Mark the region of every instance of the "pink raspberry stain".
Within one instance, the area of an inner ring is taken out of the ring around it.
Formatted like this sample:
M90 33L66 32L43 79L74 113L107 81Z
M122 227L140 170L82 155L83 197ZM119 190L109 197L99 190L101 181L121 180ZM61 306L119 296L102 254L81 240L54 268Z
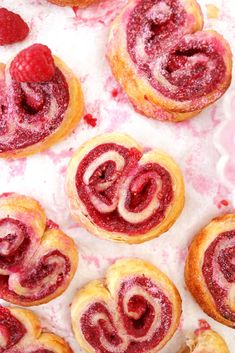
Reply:
M166 251L165 249L163 250L161 256L162 254L162 265L167 265L169 263L168 258L169 260L169 255L168 251Z
M187 247L185 248L180 248L176 249L176 261L180 264L185 264L186 257L188 252L188 248Z
M97 119L93 117L93 115L88 113L88 115L87 113L84 117L84 121L90 126L93 127L95 127L97 123Z
M117 2L116 0L103 0L103 1L95 3L87 8L85 9L81 9L77 7L73 7L72 10L75 16L75 23L85 25L91 26L102 25L107 26L111 24L111 23L116 17L120 12L120 11L127 2L127 0L121 0Z
M193 137L200 138L206 137L209 134L218 126L220 122L219 117L217 105L215 104L210 108L209 112L210 113L205 116L205 118L200 125L198 122L197 117L177 123L175 126L179 129L181 133L185 133L185 129L186 129L190 132Z
M231 206L231 202L230 198L231 196L230 192L226 187L221 184L219 184L216 194L213 200L216 207L222 211L227 212L233 211Z
M115 102L126 104L124 103L130 104L127 96L121 87L116 81L113 76L108 76L106 82L105 80L104 89L108 94L110 99L110 96Z
M108 267L109 266L113 265L116 261L123 259L125 257L109 257L105 259L108 263Z
M82 254L81 257L82 255L82 259L86 261L88 265L90 265L94 264L96 268L100 268L100 262L99 258L93 255L88 255Z
M225 119L221 124L216 132L215 137L215 143L218 150L221 155L218 165L218 169L224 183L230 187L235 187L235 157L234 159L235 153L235 121L234 117L235 105L235 96L234 91L225 97L224 105L224 109Z
M109 123L107 129L106 127L106 132L112 132L118 130L119 126L120 126L126 122L129 118L129 113L126 111L122 109L117 108L115 109L110 110L109 115Z
M74 149L70 148L67 150L63 150L59 152L55 152L52 150L48 150L42 153L43 155L47 156L52 160L54 164L58 164L65 159L71 158L71 157L73 154L73 150Z
M199 322L199 328L194 331L195 334L198 335L202 333L203 331L210 330L211 328L211 327L207 321L203 319L201 319L197 322Z
M207 168L203 168L202 163L205 164L205 160L204 151L201 149L199 144L196 144L193 148L191 152L185 161L185 166L184 174L187 182L192 185L195 191L199 193L212 194L216 187L218 183L216 177L207 175ZM206 172L202 172L202 168L204 171Z
M23 159L13 160L9 160L9 173L10 177L22 176L25 172L27 164L27 162L26 158L21 158Z

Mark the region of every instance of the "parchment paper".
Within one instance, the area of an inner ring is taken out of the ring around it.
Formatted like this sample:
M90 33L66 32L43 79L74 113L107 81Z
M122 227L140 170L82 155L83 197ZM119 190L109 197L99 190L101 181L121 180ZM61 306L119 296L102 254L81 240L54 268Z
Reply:
M76 353L82 352L73 336L70 321L70 304L76 290L88 281L103 276L108 266L118 258L134 256L148 260L165 272L176 284L183 299L183 313L180 328L174 337L161 352L167 353L175 353L183 342L185 333L198 327L198 319L204 319L227 340L231 353L235 351L235 334L233 330L215 322L206 315L195 302L185 287L183 276L184 263L188 246L195 233L215 216L233 210L232 199L233 184L226 182L224 175L223 150L218 134L221 129L221 123L229 120L234 110L229 110L224 98L192 120L176 124L159 122L143 117L135 112L113 78L105 58L105 47L110 23L126 0L107 0L86 10L74 11L70 8L60 8L49 4L44 0L0 0L0 5L20 13L30 25L31 31L28 39L21 43L0 48L0 62L6 62L21 49L35 42L46 44L52 49L53 53L61 57L82 81L86 100L86 112L92 114L97 120L97 126L93 128L82 120L74 133L64 141L44 153L26 159L11 161L0 160L0 192L14 191L32 196L40 201L45 208L48 216L60 225L62 229L76 241L80 255L80 263L74 279L65 293L48 304L31 308L41 316L44 327L66 338ZM174 157L182 169L186 186L186 204L182 214L174 226L166 233L159 238L141 245L121 245L98 239L75 224L70 217L64 186L67 165L72 153L81 143L98 134L113 131L125 132L131 135L146 147L163 149ZM206 19L206 6L210 1L200 0L205 16L205 25L221 32L235 49L235 9L233 0L218 0L213 2L221 11L218 19ZM232 95L234 83L226 95ZM235 151L235 143L231 141L231 151ZM228 201L229 205L224 205L224 200Z

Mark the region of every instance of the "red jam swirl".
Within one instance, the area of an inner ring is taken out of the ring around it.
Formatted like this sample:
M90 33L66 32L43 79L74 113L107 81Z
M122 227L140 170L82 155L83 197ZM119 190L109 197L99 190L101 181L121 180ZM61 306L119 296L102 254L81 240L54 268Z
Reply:
M8 349L12 347L18 343L26 333L26 329L25 328L20 321L15 318L11 313L9 309L2 306L0 306L0 336L2 336L5 343L3 347L0 344L0 353L2 353Z
M117 144L111 143L107 143L98 146L88 153L80 163L76 175L76 185L78 197L85 205L89 216L96 225L108 231L118 232L133 235L141 233L146 233L161 222L164 219L166 211L170 204L173 198L172 180L169 172L157 163L149 163L139 166L138 163L141 157L141 153L137 150L133 148L129 149ZM92 196L94 196L99 200L109 206L117 196L122 185L130 175L132 180L127 191L125 203L125 209L136 214L144 210L151 202L158 186L156 184L159 179L161 182L161 190L158 194L158 199L159 205L147 219L138 223L131 223L126 220L120 215L117 207L110 212L104 213L99 211L94 205L92 201ZM89 181L89 186L84 183L84 175L89 165L103 154L110 151L114 151L124 158L125 162L125 166L121 171L117 170L116 163L109 159L97 167ZM100 186L109 183L109 187L103 188Z
M103 345L101 341L106 341L109 345L113 346L114 351L125 353L146 353L157 347L167 334L170 328L172 320L172 305L167 296L163 293L161 289L149 279L144 277L135 277L124 280L121 285L118 295L118 300L116 308L119 316L118 322L115 323L111 313L107 306L104 302L98 302L91 305L82 315L80 325L84 336L90 345L94 348L96 352L105 353L110 353L114 352ZM138 291L134 291L135 287L140 288L148 296L141 295ZM119 318L125 331L118 329ZM125 308L125 299L131 290L131 294ZM124 344L125 337L129 337L129 341ZM94 316L98 317L94 323ZM152 305L156 302L156 308ZM151 302L147 299L151 297ZM147 334L148 338L144 339Z
M68 257L63 255L60 251L56 250L50 251L42 254L40 250L40 240L30 227L25 225L20 221L9 217L0 220L0 274L0 296L4 299L12 301L18 300L24 302L41 299L56 291L57 288L61 286L64 280L70 271L71 265ZM12 276L18 276L20 284L29 294L32 289L34 295L21 296L14 292L14 287L10 290L8 280ZM37 256L38 249L41 254L39 260ZM50 283L47 283L47 278L53 278Z
M209 35L207 32L199 32L192 34L186 34L191 32L190 26L187 30L187 22L194 20L187 14L179 0L143 0L138 2L129 17L127 28L127 47L129 55L140 71L142 71L151 85L165 96L178 101L183 101L201 98L219 88L219 86L223 81L226 71L226 67L222 55L224 49L217 38ZM156 77L156 70L161 74L168 84L164 86ZM144 49L139 50L140 41Z
M129 20L127 26L127 46L129 54L134 63L143 66L146 64L142 57L138 57L137 46L138 40L140 36L142 36L145 55L144 57L147 61L153 59L167 49L172 47L175 42L184 34L184 26L186 19L186 12L178 0L142 0L137 2L137 4L129 16Z
M9 217L0 220L0 270L11 270L16 269L17 265L21 264L21 263L25 256L31 242L30 237L30 232L23 223L18 220Z
M5 86L1 91L0 103L0 153L24 148L35 144L41 141L54 132L59 127L62 122L69 103L69 92L67 83L65 77L57 67L54 76L50 82L42 83L18 83L15 81L11 81L9 86Z
M235 313L230 308L227 303L228 289L226 285L224 286L221 285L221 279L228 285L228 287L235 283L235 231L231 231L222 233L216 237L216 238L210 245L206 251L204 256L204 260L202 268L203 275L207 286L216 304L217 308L223 317L231 321L235 322ZM226 247L222 245L226 243Z
M29 294L28 296L19 295L12 290L9 289L8 284L8 276L0 276L0 297L11 302L17 301L25 303L42 299L48 296L56 291L63 283L65 279L69 274L71 269L71 265L68 257L64 255L58 250L54 250L49 252L44 255L35 263L33 261L29 264L25 264L25 267L21 267L21 270L18 272L20 285L26 289ZM35 294L30 295L31 290ZM47 278L51 278L48 283Z

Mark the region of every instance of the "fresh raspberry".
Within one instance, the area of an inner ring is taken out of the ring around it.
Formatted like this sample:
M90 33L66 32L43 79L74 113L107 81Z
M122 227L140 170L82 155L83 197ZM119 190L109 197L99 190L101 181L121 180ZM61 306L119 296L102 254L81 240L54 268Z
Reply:
M15 57L10 66L10 72L11 76L15 81L20 82L41 82L50 81L53 77L55 72L55 68L54 61L52 56L51 51L47 46L40 44L35 44L23 50Z
M19 15L4 8L0 8L0 45L3 45L15 43L24 40L27 36L29 32L29 27Z

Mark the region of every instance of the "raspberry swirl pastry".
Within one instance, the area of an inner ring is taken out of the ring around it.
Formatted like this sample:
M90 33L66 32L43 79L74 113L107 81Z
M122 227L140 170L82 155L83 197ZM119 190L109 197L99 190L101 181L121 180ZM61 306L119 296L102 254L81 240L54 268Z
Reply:
M185 269L185 278L187 286L194 297L205 312L213 318L225 325L235 328L235 267L234 263L235 259L235 214L229 214L216 218L199 233L193 241L190 247Z
M41 324L39 318L31 311L19 308L11 308L0 306L0 353L69 353L73 352L67 343L62 338L51 333L42 332Z
M28 197L15 194L3 194L0 198L0 298L12 303L24 306L30 306L46 303L60 295L65 291L73 277L77 267L77 250L73 240L66 235L52 221L47 221L46 216L44 211L38 202Z
M180 170L172 159L164 153L155 149L143 154L143 148L127 135L113 133L102 135L92 139L79 148L73 156L68 168L67 183L67 189L70 202L71 211L75 219L83 225L87 230L96 235L111 240L130 243L140 243L153 238L168 230L178 217L184 205L184 185Z
M158 352L168 341L173 335L179 324L181 312L181 299L177 290L174 285L166 275L152 265L139 259L126 259L118 261L108 269L105 279L90 282L77 293L73 301L71 311L73 328L77 341L84 350L89 353L132 353L136 352L141 353L151 353Z
M112 27L108 43L107 56L114 75L126 92L135 109L147 116L161 120L180 121L192 117L219 98L226 90L231 83L232 56L230 47L223 37L214 31L201 31L203 27L203 19L200 7L195 0L131 0L115 21Z
M99 1L97 0L47 0L50 2L57 5L62 6L76 6L82 8L86 7L92 4L93 3Z
M203 330L190 336L187 340L185 346L177 353L230 353L227 345L223 338L216 332L209 329L207 330Z
M80 84L76 77L60 59L56 57L52 57L49 48L40 44L36 44L21 51L8 65L0 64L0 157L24 157L47 149L51 146L67 136L77 125L81 117L83 109L83 96ZM46 69L50 69L49 76L45 77ZM49 60L51 63L49 67Z

